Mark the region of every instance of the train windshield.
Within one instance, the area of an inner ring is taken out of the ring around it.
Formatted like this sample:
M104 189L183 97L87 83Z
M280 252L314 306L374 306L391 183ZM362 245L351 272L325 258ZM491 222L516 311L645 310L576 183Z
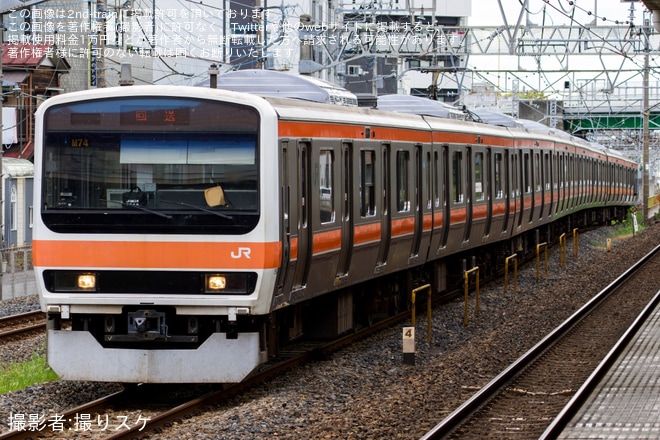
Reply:
M216 101L179 98L142 97L87 101L53 107L46 112L43 146L42 218L48 227L56 232L187 233L245 233L255 226L259 218L258 187L258 139L259 117L257 111L250 107Z

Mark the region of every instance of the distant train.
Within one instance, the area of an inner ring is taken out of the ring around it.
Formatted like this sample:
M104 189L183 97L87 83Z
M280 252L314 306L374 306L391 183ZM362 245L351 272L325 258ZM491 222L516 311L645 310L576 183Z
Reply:
M456 120L276 98L199 87L131 86L76 92L50 98L37 109L33 257L42 309L48 314L47 361L62 379L124 382L239 382L287 342L304 335L319 338L334 337L408 306L411 288L431 282L435 294L460 283L464 261L475 261L487 273L496 270L510 253L530 251L537 242L553 239L573 228L623 218L636 199L637 165L616 153L572 137Z

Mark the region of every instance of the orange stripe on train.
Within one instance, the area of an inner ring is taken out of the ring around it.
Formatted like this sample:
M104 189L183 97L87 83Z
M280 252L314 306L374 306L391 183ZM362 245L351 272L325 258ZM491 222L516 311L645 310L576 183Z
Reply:
M372 223L368 224L355 226L354 231L354 244L359 245L377 241L381 240L381 223Z
M314 255L331 251L336 251L340 249L341 245L342 234L340 228L335 230L321 232L314 234L313 239L313 251Z
M414 232L415 221L415 217L404 217L406 218L394 219L392 220L391 233L392 237L399 237L411 234Z
M34 240L33 245L34 265L39 267L130 268L143 268L147 269L170 268L215 270L220 269L270 269L280 267L282 247L280 242L258 243L234 242L227 243L205 242L142 242L94 241Z
M280 121L278 125L278 133L280 137L326 138L345 139L364 139L368 137L364 125L352 125L333 123L325 123L301 121ZM394 127L372 126L369 129L369 138L383 140L397 140L415 142L431 142L431 135L430 131L423 131Z

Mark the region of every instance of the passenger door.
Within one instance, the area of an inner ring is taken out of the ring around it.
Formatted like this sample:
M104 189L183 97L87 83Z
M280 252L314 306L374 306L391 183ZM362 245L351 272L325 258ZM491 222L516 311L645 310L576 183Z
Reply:
M299 141L297 151L297 210L298 212L296 230L297 234L295 240L292 244L297 250L297 255L292 290L302 288L306 285L312 249L310 200L311 190L310 165L310 158L311 146L309 142Z
M337 278L340 280L348 275L353 250L354 236L353 207L353 199L351 195L354 186L353 179L353 172L352 153L353 145L349 142L343 142L341 149L341 192L342 196L341 207L341 229L342 233L341 242L341 247L337 271Z
M424 215L425 208L424 199L423 183L425 179L424 173L422 145L418 144L414 146L414 153L413 188L412 200L413 204L412 208L415 219L414 224L414 229L412 246L410 252L411 262L415 262L419 256L420 250L420 245L423 233Z
M377 263L377 269L386 264L389 252L391 236L390 198L390 177L389 179L390 161L389 155L391 149L389 144L383 143L381 150L381 164L382 174L381 178L382 188L382 203L381 232L381 239L379 247Z

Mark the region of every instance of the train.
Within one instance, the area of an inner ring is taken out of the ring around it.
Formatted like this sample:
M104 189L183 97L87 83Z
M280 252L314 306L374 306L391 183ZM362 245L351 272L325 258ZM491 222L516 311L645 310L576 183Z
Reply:
M411 289L429 283L435 296L459 284L466 266L479 265L482 276L495 272L509 254L531 252L534 246L577 228L624 218L636 200L638 166L621 154L569 135L446 118L259 95L215 88L153 85L104 88L63 94L46 100L36 112L33 262L42 311L47 314L47 360L61 379L126 383L237 383L281 351L289 342L304 338L334 338L410 307Z

